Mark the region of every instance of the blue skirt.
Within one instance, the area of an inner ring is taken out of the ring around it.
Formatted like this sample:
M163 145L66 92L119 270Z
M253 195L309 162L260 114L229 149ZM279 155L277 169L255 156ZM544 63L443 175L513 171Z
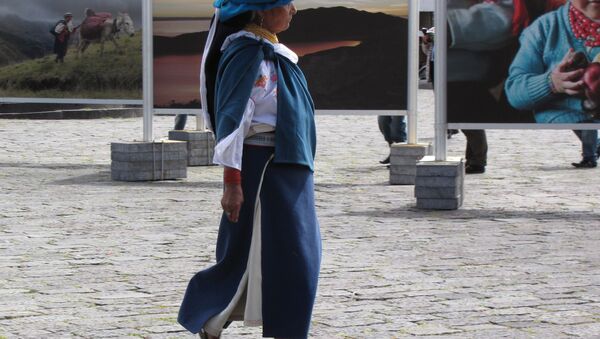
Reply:
M246 272L251 243L254 218L254 209L263 170L264 176L260 193L261 229L260 267L262 278L262 323L263 337L307 338L316 293L321 257L321 238L315 209L313 173L307 166L275 163L269 161L275 148L269 147L245 146L243 157L242 186L244 198L238 223L230 223L224 214L221 219L217 244L215 265L196 274L189 283L178 316L178 322L192 333L198 333L212 317L220 313L231 303Z

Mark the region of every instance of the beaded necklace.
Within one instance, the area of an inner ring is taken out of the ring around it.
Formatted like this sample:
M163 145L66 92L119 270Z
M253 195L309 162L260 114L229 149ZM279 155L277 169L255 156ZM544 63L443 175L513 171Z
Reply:
M600 46L600 23L594 21L586 16L579 10L572 5L569 5L569 20L572 32L578 40L579 39L584 40L584 45L587 47L596 47Z
M257 24L252 23L245 26L244 29L245 30L265 39L269 41L274 44L278 43L279 42L276 34L273 33L262 27L257 25Z

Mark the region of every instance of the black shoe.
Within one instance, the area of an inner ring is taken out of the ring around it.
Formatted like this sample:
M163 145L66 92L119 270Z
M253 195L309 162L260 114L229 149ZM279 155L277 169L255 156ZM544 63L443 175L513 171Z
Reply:
M573 166L577 168L593 168L597 167L597 162L593 160L589 159L583 159L581 162L577 163L572 163L572 167Z
M455 129L448 129L447 132L447 139L451 139L452 136L459 133L459 131Z
M389 164L390 162L390 156L389 156L383 160L379 161L381 164Z
M480 174L485 172L485 166L481 165L466 165L465 169L465 173L468 174Z

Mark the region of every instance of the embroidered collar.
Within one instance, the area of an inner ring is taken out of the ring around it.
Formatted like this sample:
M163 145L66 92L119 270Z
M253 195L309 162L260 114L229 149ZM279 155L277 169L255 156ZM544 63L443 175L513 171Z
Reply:
M236 39L241 37L250 38L259 41L264 41L264 43L271 45L276 53L286 58L295 64L298 64L299 58L296 53L283 44L281 43L272 44L269 40L265 40L253 33L249 32L245 30L243 30L236 33L229 35L225 40L221 48L221 52L228 48L231 43Z
M269 41L274 44L279 43L277 36L273 33L264 28L253 23L252 23L245 26L244 29L245 30L265 39Z
M577 39L584 40L584 45L587 47L596 47L600 46L600 23L596 22L584 15L581 11L576 8L571 4L569 7L569 20L572 32Z

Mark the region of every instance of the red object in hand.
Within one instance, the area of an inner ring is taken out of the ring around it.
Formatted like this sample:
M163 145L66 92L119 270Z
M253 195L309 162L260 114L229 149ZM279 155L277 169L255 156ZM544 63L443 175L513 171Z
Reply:
M586 88L585 93L587 98L593 101L597 104L600 103L600 63L594 62L589 64L586 68L583 76L583 80Z

